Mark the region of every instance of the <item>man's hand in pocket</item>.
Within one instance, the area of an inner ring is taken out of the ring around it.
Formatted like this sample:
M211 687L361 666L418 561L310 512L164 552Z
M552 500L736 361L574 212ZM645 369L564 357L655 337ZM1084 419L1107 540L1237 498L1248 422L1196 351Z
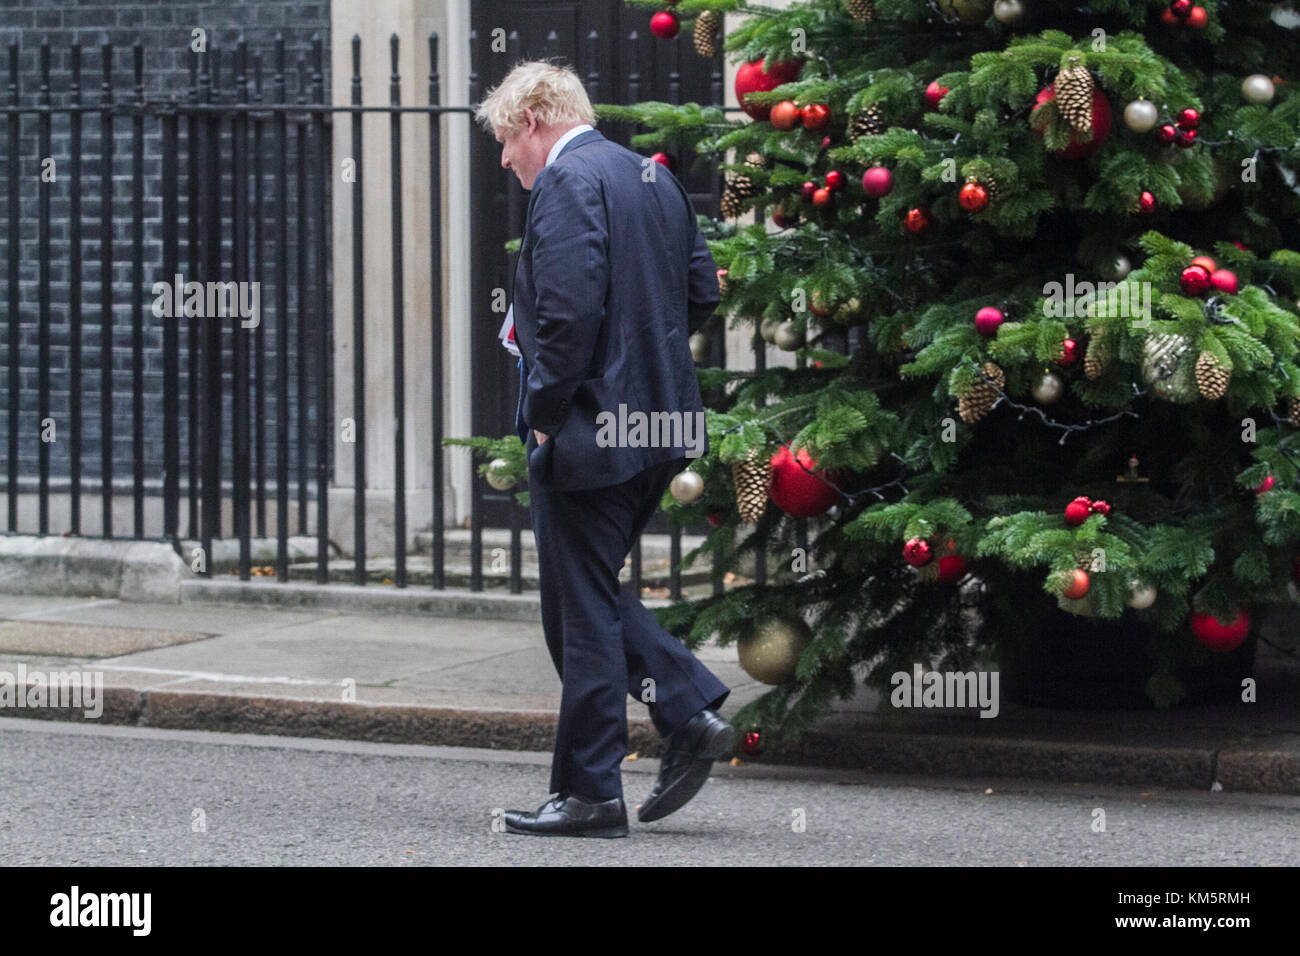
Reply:
M534 433L537 437L538 444L539 446L545 442L549 438L546 434L539 432L541 431L534 430Z

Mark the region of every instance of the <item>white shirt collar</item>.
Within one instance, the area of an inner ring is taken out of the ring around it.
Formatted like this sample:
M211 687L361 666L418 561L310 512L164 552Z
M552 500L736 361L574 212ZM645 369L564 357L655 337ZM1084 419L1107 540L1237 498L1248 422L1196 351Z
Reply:
M551 149L546 162L546 166L551 165L556 159L559 153L570 140L581 133L595 128L589 124L582 124L572 128L562 135L556 142Z

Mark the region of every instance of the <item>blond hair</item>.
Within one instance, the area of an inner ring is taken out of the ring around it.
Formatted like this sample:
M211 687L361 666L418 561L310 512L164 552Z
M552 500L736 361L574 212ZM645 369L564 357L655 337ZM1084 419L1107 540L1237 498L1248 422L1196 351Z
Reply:
M570 67L543 60L523 62L515 66L481 103L475 114L476 121L488 132L506 137L527 126L523 113L525 108L531 109L541 124L596 125L596 115L580 79Z

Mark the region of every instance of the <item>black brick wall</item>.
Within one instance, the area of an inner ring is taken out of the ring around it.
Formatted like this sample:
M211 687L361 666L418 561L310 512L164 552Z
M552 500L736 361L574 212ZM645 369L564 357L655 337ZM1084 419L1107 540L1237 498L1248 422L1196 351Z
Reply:
M56 108L70 103L70 44L82 45L82 104L99 105L102 79L101 43L113 42L114 99L124 105L135 99L131 44L138 38L144 47L144 96L153 103L188 97L191 86L191 30L205 28L209 48L220 50L220 83L232 99L234 47L241 35L248 42L250 93L253 53L262 54L264 98L274 99L274 37L279 31L286 41L288 96L292 103L301 91L295 59L302 55L311 69L311 37L317 33L324 43L324 89L329 96L329 3L276 0L228 0L220 4L162 0L0 0L0 94L8 105L8 44L18 42L20 98L24 107L37 105L40 85L39 46L47 39L51 46L51 95ZM19 248L19 370L21 487L29 487L36 474L39 443L38 382L39 255L37 206L42 187L50 190L51 219L50 288L50 406L60 439L51 448L51 474L66 477L71 456L70 397L79 394L83 411L82 452L84 491L97 494L101 465L100 177L102 162L99 114L84 114L82 141L82 372L80 382L71 381L69 294L70 135L68 113L56 113L52 120L52 149L59 179L42 185L37 118L24 115L17 160L11 154L7 121L0 121L0 158L5 174L0 201L7 208L8 178L17 176L21 210ZM134 454L132 436L132 118L120 114L114 120L113 199L113 451L115 483L130 482ZM161 207L163 158L159 118L145 119L144 204L144 363L145 477L151 484L161 480L163 437L163 320L152 316L152 284L162 278ZM277 192L272 176L279 147L269 124L264 147L265 252L267 273L262 289L266 371L274 374L274 299ZM0 418L0 487L7 475L9 375L9 208L0 217ZM181 118L178 178L180 197L180 264L186 280L230 280L230 222L224 224L223 271L215 278L192 275L187 246L187 120ZM290 151L290 320L296 320L296 205L295 156ZM180 327L182 488L186 477L188 332ZM222 213L230 215L232 144L227 126L220 149ZM269 444L275 437L276 401L283 390L268 378L265 427ZM229 357L227 353L222 455L230 460ZM274 445L268 444L268 484L274 480ZM290 370L301 349L291 335ZM291 421L296 419L295 384L289 395ZM305 412L314 420L313 402Z

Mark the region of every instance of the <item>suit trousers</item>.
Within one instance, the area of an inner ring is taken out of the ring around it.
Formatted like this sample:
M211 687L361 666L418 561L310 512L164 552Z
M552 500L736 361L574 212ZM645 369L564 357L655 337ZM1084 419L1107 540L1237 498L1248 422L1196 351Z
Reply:
M548 488L536 462L540 454L530 456L530 508L538 555L542 621L547 647L563 686L549 791L603 799L622 797L621 764L628 751L627 694L648 705L650 719L660 735L667 736L704 708L719 708L731 691L676 638L661 627L633 590L621 588L617 575L673 477L687 462L686 457L654 465L620 484L593 489L563 490ZM536 449L536 437L529 431L527 449Z

